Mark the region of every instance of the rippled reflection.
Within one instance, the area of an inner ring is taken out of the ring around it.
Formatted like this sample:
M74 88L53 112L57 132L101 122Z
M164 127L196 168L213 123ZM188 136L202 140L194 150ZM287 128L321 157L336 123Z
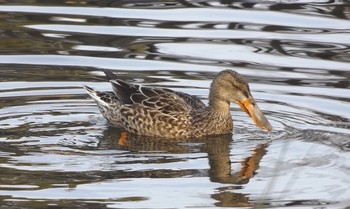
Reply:
M212 182L218 182L224 184L235 184L236 189L242 187L238 185L249 183L249 179L253 177L259 167L260 160L266 153L266 148L267 144L259 144L252 152L251 156L242 159L240 171L235 173L231 173L230 146L232 141L232 135L225 135L223 136L211 137L199 140L173 141L135 136L130 137L125 140L122 140L115 138L114 142L119 149L140 153L154 153L160 155L164 152L167 153L188 154L200 152L206 153L209 164L208 174ZM229 186L216 188L219 192L212 195L212 198L220 201L216 205L229 206L254 206L249 202L249 198L245 198L245 194L227 191L233 188ZM167 178L169 174L172 177L188 176L189 175L194 176L203 175L203 172L199 170L189 170L186 172L182 170L178 173L172 173L172 171L166 173ZM164 161L174 162L177 159L165 159L167 158L161 160ZM227 204L228 196L232 196ZM164 176L152 176L155 177L166 177ZM156 162L161 164L161 161ZM180 158L179 161L184 160ZM162 172L163 175L166 172Z

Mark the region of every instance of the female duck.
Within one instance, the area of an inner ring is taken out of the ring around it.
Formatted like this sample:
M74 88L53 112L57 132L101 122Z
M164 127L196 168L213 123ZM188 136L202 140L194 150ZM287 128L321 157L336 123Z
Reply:
M97 91L89 87L83 86L89 95L94 99L99 107L102 114L111 124L134 134L166 138L197 138L212 135L228 134L232 132L233 124L230 111L230 102L236 102L253 120L257 126L268 131L272 130L272 127L255 102L250 92L248 84L244 80L238 73L232 70L225 70L220 72L214 79L210 87L209 100L209 105L207 106L197 97L184 93L162 88L154 88L131 84L129 84L119 79L111 71L103 70L107 77L113 88L113 92L103 92Z

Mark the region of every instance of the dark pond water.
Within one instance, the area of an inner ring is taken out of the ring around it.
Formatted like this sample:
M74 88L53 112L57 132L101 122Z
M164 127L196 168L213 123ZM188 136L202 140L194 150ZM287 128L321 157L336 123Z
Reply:
M31 0L1 0L0 7L0 208L207 208L234 207L350 208L350 2L343 0L328 1L318 0L215 1L129 0L57 0L53 1ZM197 95L206 102L210 83L215 73L227 68L233 68L247 78L255 98L275 129L269 135L255 127L251 119L236 106L232 104L232 114L235 125L233 135L200 140L162 140L129 136L126 144L117 143L121 131L109 126L99 112L97 107L81 87L85 84L103 90L110 90L110 86L101 80L101 69L110 69L123 79L145 85L166 87Z

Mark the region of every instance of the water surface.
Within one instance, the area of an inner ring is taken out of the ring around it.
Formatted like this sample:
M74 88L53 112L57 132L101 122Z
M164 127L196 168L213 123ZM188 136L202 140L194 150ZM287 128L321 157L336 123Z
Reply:
M250 207L341 208L350 208L350 20L350 5L348 1L170 1L63 1L5 1L0 6L0 208L193 208ZM257 128L246 114L233 104L232 111L235 126L233 134L197 140L163 140L129 135L126 143L119 141L120 130L109 126L100 114L96 105L82 89L83 84L102 90L111 90L110 86L103 81L102 69L112 69L121 79L146 85L164 87L197 95L206 103L210 82L218 71L231 68L244 75L249 82L252 93L274 128L273 132L267 134Z

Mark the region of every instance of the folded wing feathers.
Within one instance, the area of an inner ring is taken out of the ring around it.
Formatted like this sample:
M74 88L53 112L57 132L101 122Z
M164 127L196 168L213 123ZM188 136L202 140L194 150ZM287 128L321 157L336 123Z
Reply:
M115 94L119 101L123 104L134 104L138 103L148 107L154 108L162 110L183 111L189 111L193 108L204 108L205 106L201 100L197 98L181 92L176 92L172 90L168 89L164 89L147 87L127 83L117 78L117 76L108 70L103 70L112 85Z
M130 104L133 103L130 97L133 93L137 93L138 91L138 85L132 85L118 79L116 80L110 80L111 84L112 84L113 90L116 95L122 103L126 104Z
M109 80L113 80L117 79L117 76L110 71L106 69L102 69L108 79Z

